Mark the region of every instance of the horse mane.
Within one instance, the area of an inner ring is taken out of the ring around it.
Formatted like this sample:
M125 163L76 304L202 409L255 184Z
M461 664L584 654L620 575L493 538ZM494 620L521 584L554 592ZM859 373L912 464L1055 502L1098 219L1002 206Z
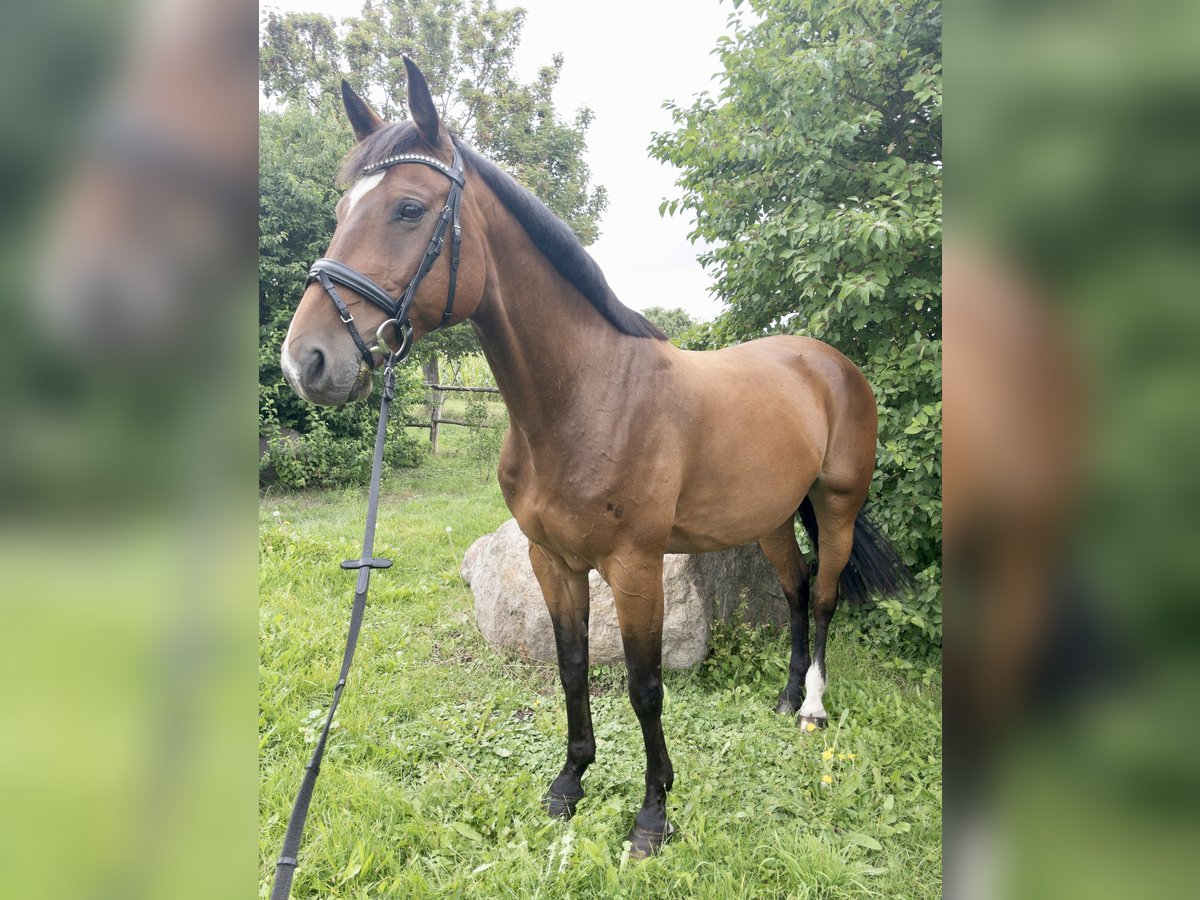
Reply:
M601 270L572 230L539 199L494 163L452 135L452 139L465 161L483 180L526 231L535 245L551 263L597 310L611 324L621 332L631 336L665 340L665 335L642 315L623 304L609 286ZM364 167L375 164L393 155L413 152L424 145L412 122L399 122L382 127L357 144L344 160L338 178L343 183L353 182Z

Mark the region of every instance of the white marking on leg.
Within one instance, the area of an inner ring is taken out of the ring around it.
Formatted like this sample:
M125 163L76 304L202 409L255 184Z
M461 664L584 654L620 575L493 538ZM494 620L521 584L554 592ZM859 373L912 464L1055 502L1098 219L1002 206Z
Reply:
M805 682L805 699L799 711L801 715L819 719L827 718L827 714L822 704L822 696L826 685L817 663L813 662L807 670Z
M346 196L347 203L346 216L350 215L355 204L364 196L381 182L386 175L387 171L382 171L363 178L356 183Z

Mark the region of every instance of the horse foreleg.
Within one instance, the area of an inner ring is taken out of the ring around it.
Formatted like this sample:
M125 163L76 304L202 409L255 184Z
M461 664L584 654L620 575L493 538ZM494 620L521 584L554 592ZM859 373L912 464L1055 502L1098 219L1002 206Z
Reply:
M577 804L585 795L580 779L594 759L596 747L592 724L588 686L588 638L589 590L587 572L572 571L561 557L530 542L530 559L551 616L555 638L560 677L565 694L568 725L567 759L557 778L553 781L541 803L552 817L568 819L573 815Z
M790 612L791 651L788 682L779 697L777 712L789 715L795 714L802 703L802 682L810 666L808 631L810 582L808 564L799 550L795 535L793 521L790 517L779 529L759 541L761 548L778 575Z
M646 754L645 797L628 837L631 844L630 858L640 859L655 853L674 830L667 820L666 798L673 785L674 773L667 749L661 723L663 696L661 661L664 600L662 577L662 556L637 559L622 557L607 561L604 573L613 591L627 667L630 700L642 730Z

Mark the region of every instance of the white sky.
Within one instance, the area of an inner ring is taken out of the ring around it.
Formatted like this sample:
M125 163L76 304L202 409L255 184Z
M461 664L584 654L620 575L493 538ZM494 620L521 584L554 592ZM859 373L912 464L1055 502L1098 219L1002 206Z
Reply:
M637 310L656 305L684 308L697 319L711 319L721 309L706 291L710 281L696 260L697 249L687 239L691 216L660 217L657 210L662 199L679 197L675 170L648 157L651 132L671 129L671 119L661 102L670 99L687 106L698 93L717 90L718 59L711 55L733 6L716 0L611 0L605 3L570 3L563 0L497 0L501 8L521 6L528 10L516 59L518 76L529 82L556 51L565 56L561 79L555 93L556 108L567 119L581 106L589 106L595 115L587 137L587 159L595 183L605 185L610 204L601 221L601 236L589 249L620 299ZM339 19L360 14L363 0L268 0L262 5L286 11L318 11Z

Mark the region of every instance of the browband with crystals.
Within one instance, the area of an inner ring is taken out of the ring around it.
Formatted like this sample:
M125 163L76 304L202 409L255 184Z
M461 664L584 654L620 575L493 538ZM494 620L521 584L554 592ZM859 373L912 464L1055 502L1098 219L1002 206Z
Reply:
M452 180L451 187L424 256L401 298L397 299L366 276L341 262L328 258L318 259L309 271L306 285L318 280L331 299L367 366L374 369L374 353L381 350L388 355L389 364L403 360L411 349L412 327L408 314L418 286L440 254L449 229L451 247L446 305L441 320L432 330L445 327L452 317L461 246L460 201L465 183L461 154L455 146L453 167L449 167L432 156L413 154L399 154L363 168L364 175L403 163L419 163L435 168ZM335 283L352 289L392 317L379 326L377 333L378 345L369 347L358 331L351 312L336 290ZM384 337L384 331L394 326L401 339L399 348L392 348Z
M424 164L437 169L457 183L461 187L466 185L460 165L452 168L436 158L431 156L416 154L398 154L362 168L361 175L368 175L398 164L412 162ZM456 149L455 155L457 160L458 154Z

